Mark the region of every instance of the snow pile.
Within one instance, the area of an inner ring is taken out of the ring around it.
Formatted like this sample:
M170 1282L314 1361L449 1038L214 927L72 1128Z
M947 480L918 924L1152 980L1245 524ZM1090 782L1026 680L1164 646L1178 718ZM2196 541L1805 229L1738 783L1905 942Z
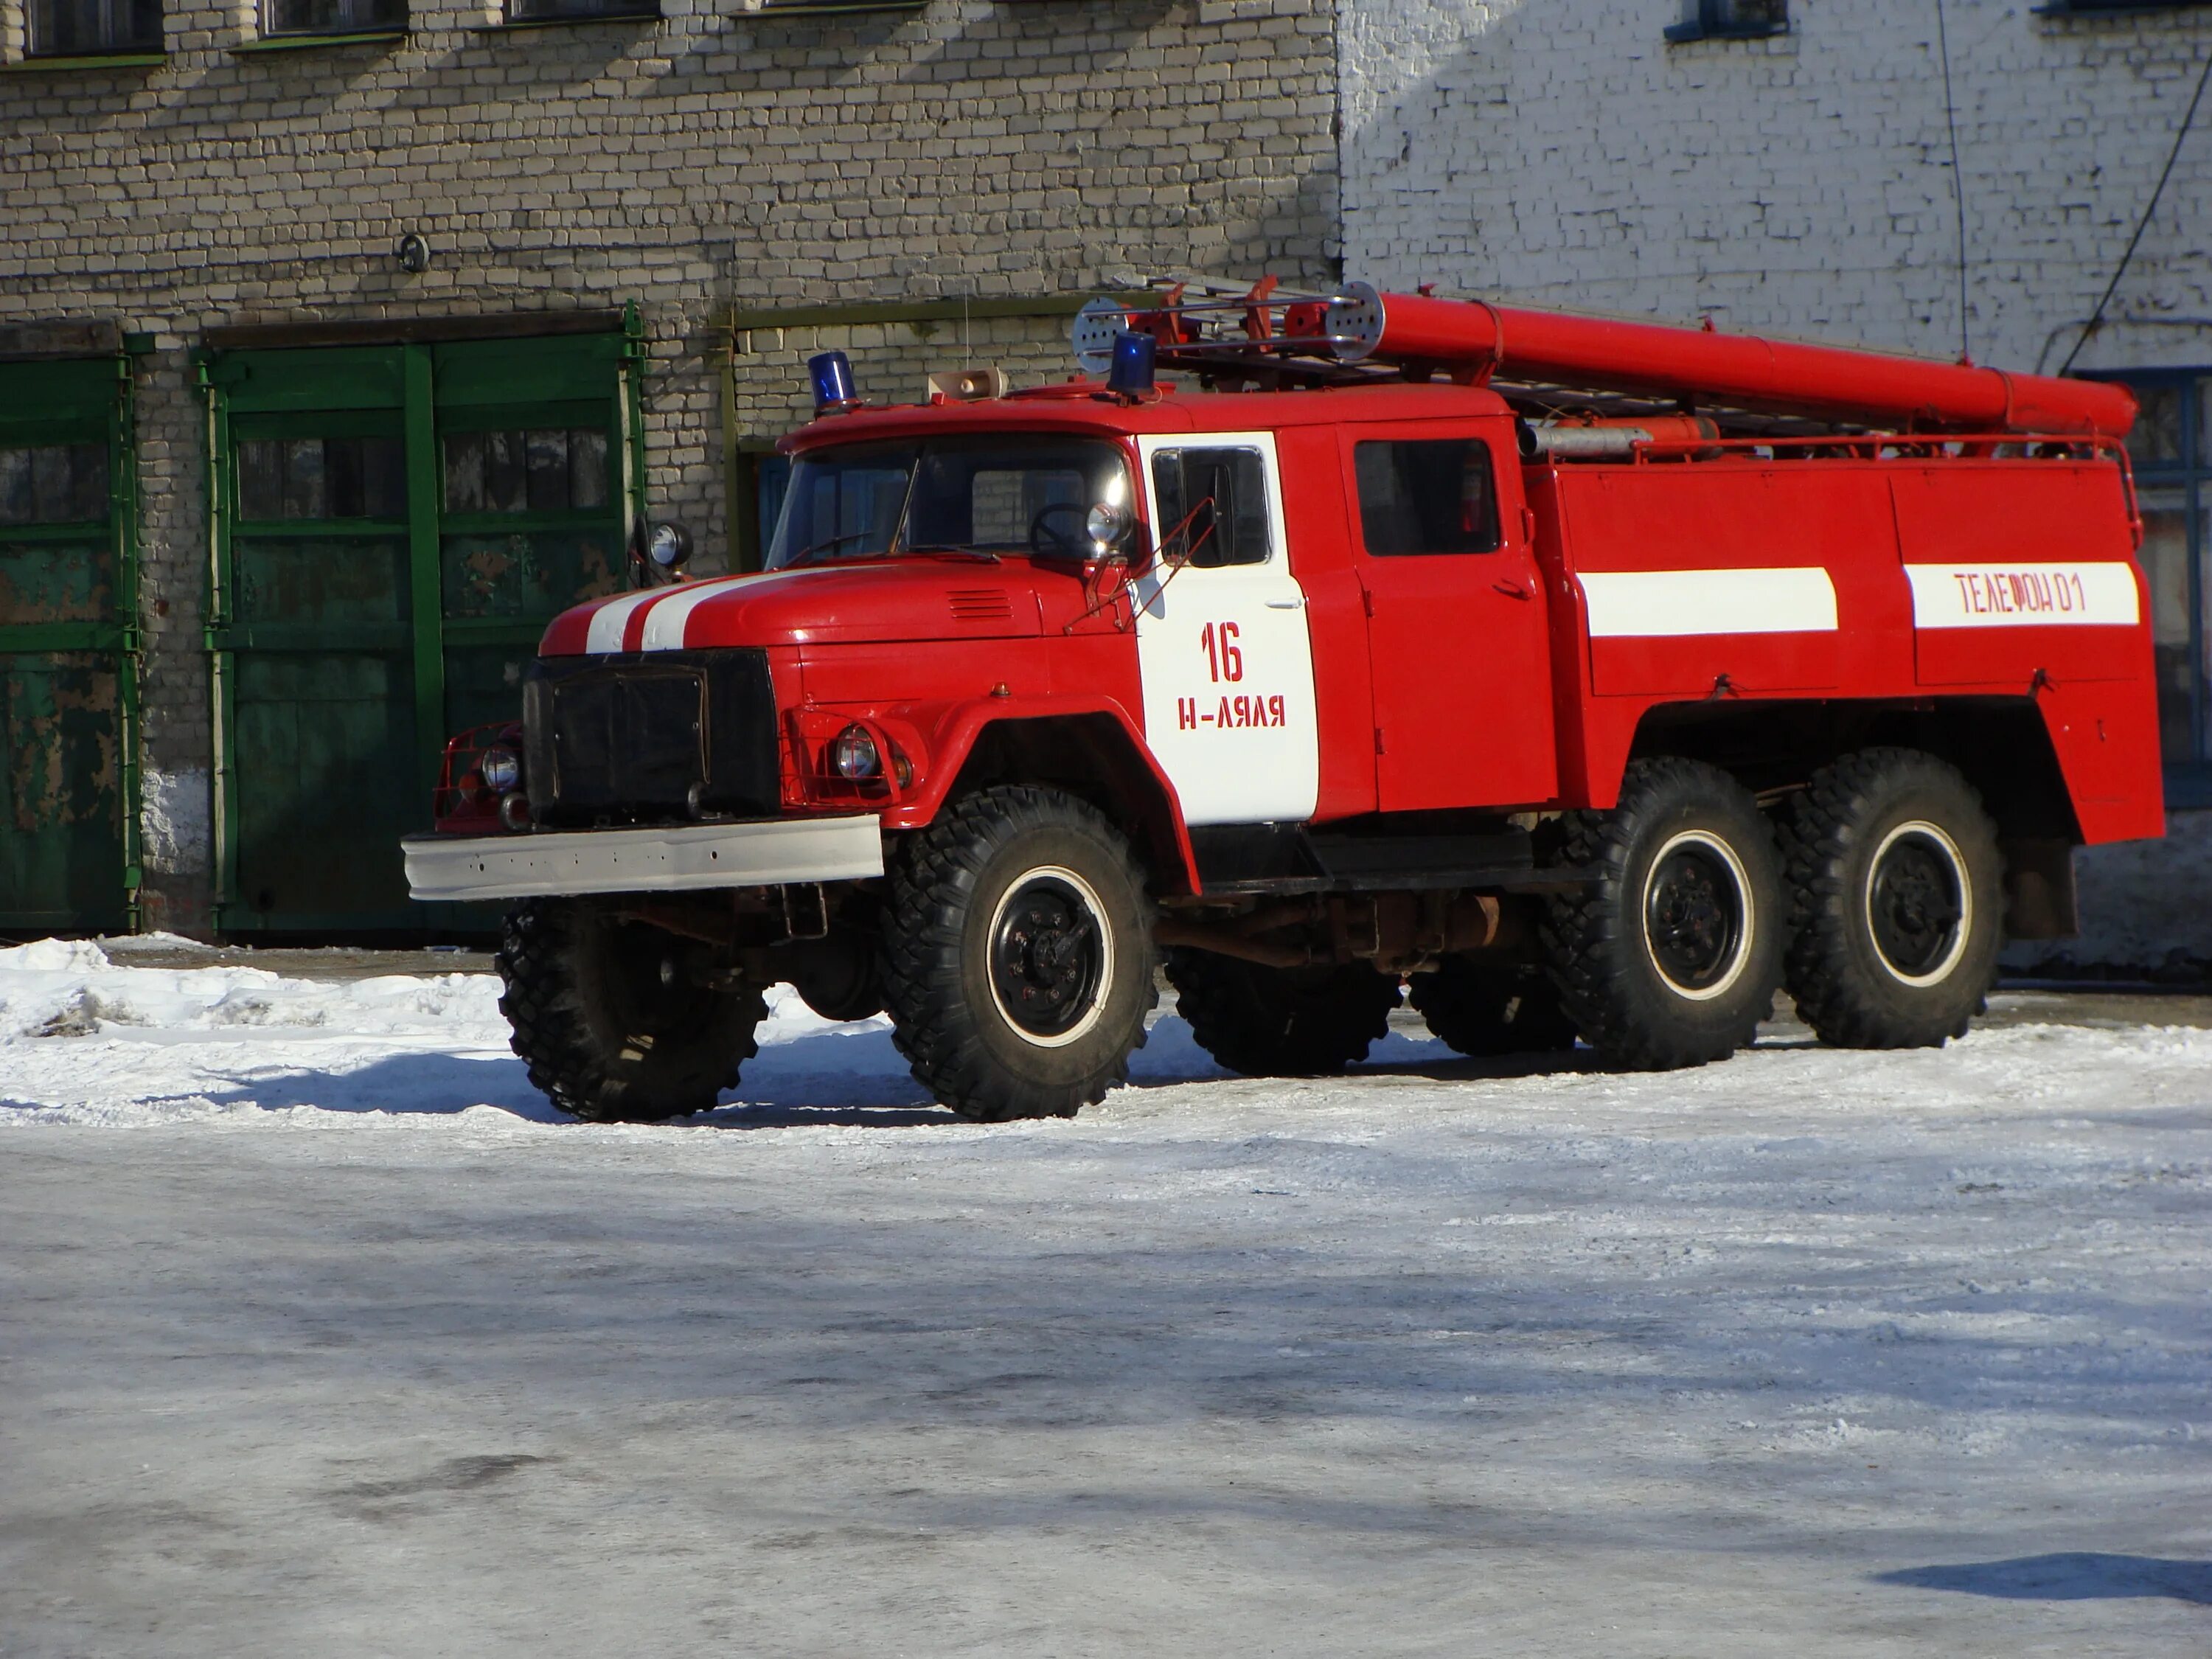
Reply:
M67 1121L131 1124L263 1111L456 1114L480 1106L535 1121L560 1121L510 1052L496 976L470 973L307 981L241 965L184 969L126 965L92 942L47 939L0 952L0 1122ZM860 1095L882 1104L925 1105L890 1044L885 1020L838 1024L815 1015L787 985L768 992L769 1015L757 1035L763 1049L801 1042L807 1060L781 1079L808 1103ZM857 1037L856 1042L803 1041L826 1036Z
M365 1035L433 1034L480 1039L504 1033L495 981L483 975L385 976L344 982L307 981L243 966L174 969L119 965L94 942L46 939L0 951L0 1044L37 1038L94 1036L123 1026L180 1033L264 1027L325 1030Z

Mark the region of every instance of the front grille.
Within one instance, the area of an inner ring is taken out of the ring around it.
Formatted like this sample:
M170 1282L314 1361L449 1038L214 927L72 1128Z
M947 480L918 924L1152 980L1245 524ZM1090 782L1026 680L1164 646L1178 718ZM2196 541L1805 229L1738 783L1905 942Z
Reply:
M765 653L756 648L542 660L534 666L524 692L527 789L537 823L561 826L682 820L698 815L762 816L775 813L780 804L775 712Z

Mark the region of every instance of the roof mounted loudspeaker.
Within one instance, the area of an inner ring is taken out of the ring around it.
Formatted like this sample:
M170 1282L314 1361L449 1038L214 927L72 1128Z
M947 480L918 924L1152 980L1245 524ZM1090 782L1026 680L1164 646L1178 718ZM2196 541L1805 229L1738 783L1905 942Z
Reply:
M1006 371L994 367L933 373L927 375L927 388L930 401L971 401L1005 398L1011 388L1011 379Z

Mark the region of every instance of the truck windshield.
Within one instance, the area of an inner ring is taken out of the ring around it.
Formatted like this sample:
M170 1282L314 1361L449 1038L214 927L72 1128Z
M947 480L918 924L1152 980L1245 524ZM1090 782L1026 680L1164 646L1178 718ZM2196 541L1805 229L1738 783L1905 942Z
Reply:
M1130 502L1123 459L1115 446L1099 441L997 434L981 438L847 447L808 452L795 461L765 568L771 569L907 552L954 551L1081 558L1091 552L1085 526L1089 509L1099 501Z

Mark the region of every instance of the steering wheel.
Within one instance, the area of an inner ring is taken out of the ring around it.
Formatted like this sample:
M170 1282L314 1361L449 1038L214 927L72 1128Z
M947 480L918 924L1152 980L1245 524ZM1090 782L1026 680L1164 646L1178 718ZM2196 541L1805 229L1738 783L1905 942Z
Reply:
M1033 519L1027 536L1032 552L1041 556L1077 559L1087 557L1086 509L1073 502L1058 502L1045 507ZM1064 515L1071 523L1070 528L1063 531L1052 521Z

